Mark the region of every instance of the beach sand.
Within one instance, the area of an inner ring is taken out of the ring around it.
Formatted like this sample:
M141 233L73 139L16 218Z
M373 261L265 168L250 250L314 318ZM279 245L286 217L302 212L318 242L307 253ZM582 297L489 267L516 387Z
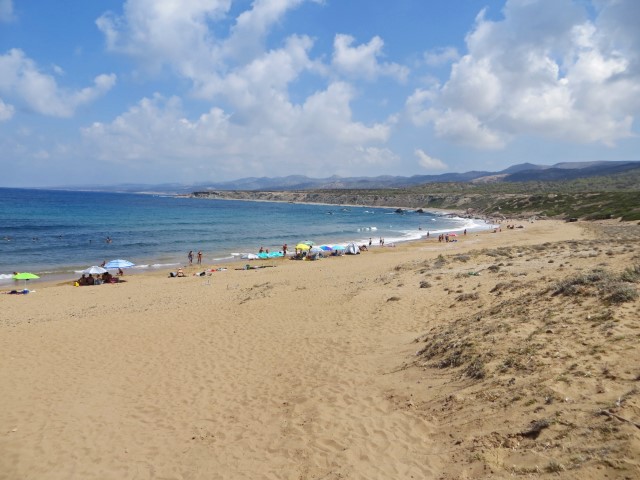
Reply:
M187 278L167 278L168 271L127 277L127 283L76 288L68 284L34 284L35 294L0 296L0 479L313 479L640 478L640 331L638 281L622 282L613 277L640 263L640 226L615 222L591 224L545 220L497 233L469 234L448 245L433 239L312 262L280 259L250 263L273 267L245 270L235 263L206 277L192 276L198 267L189 267ZM611 277L574 281L599 267L611 272Z

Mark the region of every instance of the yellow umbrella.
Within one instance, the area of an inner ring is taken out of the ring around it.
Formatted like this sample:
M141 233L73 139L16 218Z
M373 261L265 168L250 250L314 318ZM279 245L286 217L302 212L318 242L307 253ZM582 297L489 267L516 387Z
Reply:
M304 243L300 243L295 246L295 249L299 250L303 250L305 251L310 249L311 247L308 245Z

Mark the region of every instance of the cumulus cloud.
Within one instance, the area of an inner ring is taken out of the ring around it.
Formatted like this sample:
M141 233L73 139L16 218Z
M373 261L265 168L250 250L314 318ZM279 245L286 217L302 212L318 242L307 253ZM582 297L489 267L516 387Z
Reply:
M301 165L305 165L303 173L310 175L320 175L327 171L341 171L345 157L355 164L396 160L391 153L376 149L375 145L388 139L389 127L383 124L365 125L352 120L349 106L353 93L346 84L336 83L311 96L299 107L282 101L279 111L271 113L280 121L265 122L247 119L237 119L216 106L196 118L188 118L181 100L176 97L166 98L160 95L144 99L109 123L95 123L82 131L95 155L107 162L122 162L133 168L148 168L153 161L155 172L171 169L178 165L185 180L192 179L196 172L209 178L255 175L269 175L275 172L299 172Z
M349 35L337 34L334 40L334 52L332 62L335 69L350 76L357 77L362 77L371 80L373 80L380 76L390 76L402 81L406 80L409 72L406 67L393 63L380 63L378 57L382 56L382 50L384 43L380 37L374 36L369 43L353 46L355 39Z
M229 36L223 43L223 50L225 58L240 60L254 57L262 53L266 37L273 25L280 21L286 13L302 4L305 0L254 0L252 8L243 12L238 16Z
M231 6L231 0L194 0L187 2L176 0L126 0L123 15L119 16L112 12L107 12L95 21L105 36L108 50L128 54L152 69L168 66L185 76L191 77L209 69L208 65L216 61L217 44L208 26L208 22L224 16Z
M109 49L129 55L154 68L165 67L190 82L192 94L206 113L196 118L188 113L178 97L165 98L159 95L144 99L111 122L95 124L83 130L86 139L106 162L116 159L142 165L152 161L171 169L178 163L186 180L197 171L209 178L254 175L271 175L276 172L300 171L300 165L305 165L303 174L320 175L362 165L379 165L399 161L397 155L382 146L389 139L392 120L367 124L353 119L351 104L358 93L352 85L327 72L330 66L309 57L314 43L309 36L293 34L283 39L277 47L266 47L266 37L287 12L308 0L256 0L234 19L228 18L230 1L202 0L191 2L184 8L175 0L127 0L122 17L106 13L96 22L105 35ZM369 65L368 76L390 75L400 78L407 76L402 67L378 62L383 42L375 38L364 50L358 61ZM321 81L316 90L291 100L291 87L305 73L315 74ZM214 32L227 31L228 37L215 37ZM348 47L355 52L361 47ZM232 25L218 29L217 25Z
M265 38L273 24L277 23L287 11L301 4L304 0L255 0L249 9L240 14L231 27L228 36L223 35L216 36L217 29L211 25L221 25L221 30L226 34L232 0L195 0L187 2L176 0L126 0L122 16L109 11L96 20L97 27L104 33L109 50L130 55L151 71L166 67L183 77L191 80L200 88L209 81L216 82L218 76L226 72L229 66L247 63L264 52Z
M421 149L417 149L413 152L418 159L418 162L420 166L428 170L444 170L448 168L448 167L445 163L438 159L430 156Z
M477 17L475 27L466 37L467 53L452 65L450 76L443 84L427 89L417 89L406 102L407 113L416 125L433 124L437 135L453 142L483 148L502 148L513 136L524 135L557 138L578 143L598 143L609 145L632 135L633 120L640 108L640 77L638 51L640 32L636 25L640 10L635 0L599 1L594 19L577 3L570 0L508 0L503 10L504 18L498 21L487 20L483 11Z
M94 80L94 85L77 91L68 90L59 86L53 76L41 72L34 61L26 56L22 50L12 49L4 55L0 55L0 93L21 102L34 112L46 115L60 117L70 117L79 106L90 103L110 90L117 83L115 74L97 76Z
M129 55L151 70L166 67L179 76L191 82L193 95L203 99L213 100L217 97L235 106L241 115L244 109L266 102L277 101L286 95L286 88L304 69L319 69L318 65L307 57L313 43L308 37L293 35L285 39L281 48L266 50L265 38L274 24L281 20L285 13L306 0L255 0L248 10L241 12L235 20L228 18L231 0L199 0L185 3L175 0L127 0L121 17L109 12L97 19L97 25L105 35L108 49ZM228 23L232 23L228 35L216 36L217 26L226 33Z
M1 98L0 100L0 122L2 121L6 121L12 118L14 111L15 110L13 106L5 103Z
M281 102L287 95L287 88L303 71L313 68L313 62L308 56L308 52L312 46L311 40L307 37L292 36L286 40L285 44L282 48L266 52L246 63L230 69L222 74L213 72L194 81L194 92L200 97L211 100L217 96L223 98L241 110L260 108L267 110L271 102Z

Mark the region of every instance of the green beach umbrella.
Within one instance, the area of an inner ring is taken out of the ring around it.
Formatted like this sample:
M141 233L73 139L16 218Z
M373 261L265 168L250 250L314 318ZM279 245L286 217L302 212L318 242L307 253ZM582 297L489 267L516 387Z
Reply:
M13 276L12 278L16 280L25 280L36 279L40 278L40 277L34 274L26 272L21 272L23 273L18 273Z
M14 274L12 278L15 280L24 280L25 282L25 288L26 286L26 282L31 279L36 279L40 278L40 277L34 274L26 272L25 272Z

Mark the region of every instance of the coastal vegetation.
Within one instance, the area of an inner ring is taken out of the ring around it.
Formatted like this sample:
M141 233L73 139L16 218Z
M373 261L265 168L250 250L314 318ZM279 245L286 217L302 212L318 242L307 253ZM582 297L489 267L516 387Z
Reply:
M464 210L470 214L519 217L536 216L559 218L578 218L590 220L618 218L624 221L640 220L640 168L622 173L597 177L581 178L569 181L498 182L480 183L468 182L432 183L406 188L364 189L326 189L283 191L214 191L194 192L193 196L210 198L323 203L327 204L381 206L414 209L427 209L431 208Z
M639 371L629 356L638 340L637 325L633 312L637 311L640 270L638 251L639 225L607 221L584 224L589 239L476 249L465 252L470 260L459 264L455 254L399 269L414 272L416 292L426 277L430 280L429 296L443 290L441 311L437 311L415 342L418 348L413 359L402 368L440 381L439 387L417 400L413 394L413 408L443 425L442 438L451 433L453 448L473 478L602 478L601 471L611 478L636 478L638 469L625 452L634 452L638 428ZM450 432L464 432L471 419L473 428L466 436Z

